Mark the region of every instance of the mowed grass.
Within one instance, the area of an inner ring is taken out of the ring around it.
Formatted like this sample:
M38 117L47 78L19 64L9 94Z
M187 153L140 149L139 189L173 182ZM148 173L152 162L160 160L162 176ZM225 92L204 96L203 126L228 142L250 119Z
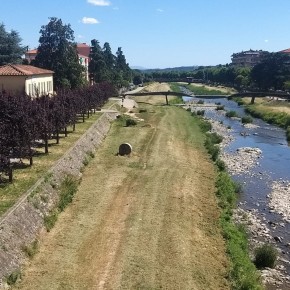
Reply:
M19 284L19 289L107 289L197 289L226 290L230 288L227 279L228 261L219 223L219 210L215 196L215 170L204 147L204 135L190 114L183 109L170 106L143 105L133 110L138 118L136 126L125 127L125 118L120 118L114 122L108 135L83 173L82 181L71 205L60 215L59 219L35 257L31 266L24 270L23 281ZM130 156L117 156L119 145L124 142L132 144L133 151Z
M68 128L69 135L66 137L61 133L60 143L57 145L55 139L49 141L49 154L44 154L44 148L38 148L36 156L33 157L33 165L29 167L29 161L25 159L22 159L23 163L20 165L15 167L13 171L13 182L8 184L6 175L2 177L2 183L0 183L0 216L8 209L15 204L19 197L27 191L39 178L44 177L49 168L68 150L72 147L75 142L79 139L92 124L102 115L98 112L90 116L90 118L86 118L84 124L81 119L76 125L76 130L72 132L72 128Z

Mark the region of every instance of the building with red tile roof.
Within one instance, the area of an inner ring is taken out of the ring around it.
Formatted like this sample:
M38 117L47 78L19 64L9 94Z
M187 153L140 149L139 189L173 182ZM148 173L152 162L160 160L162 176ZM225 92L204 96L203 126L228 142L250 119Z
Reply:
M1 91L5 91L9 93L25 93L33 97L40 95L49 94L53 94L53 71L36 67L30 65L12 64L8 64L0 67L0 87Z

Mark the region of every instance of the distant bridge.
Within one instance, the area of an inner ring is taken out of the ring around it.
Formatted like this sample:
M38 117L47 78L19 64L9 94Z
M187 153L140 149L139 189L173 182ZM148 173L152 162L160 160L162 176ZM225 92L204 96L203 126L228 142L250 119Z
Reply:
M223 98L227 98L230 96L228 95L195 95L192 93L193 94L182 92L164 91L159 91L157 92L135 92L137 93L131 92L127 92L122 94L123 97L130 96L143 96L156 95L160 95L165 96L167 105L169 104L168 100L168 96L176 96L181 97L185 96L197 98L205 98L210 99Z
M260 98L268 96L271 97L275 97L290 101L290 94L281 93L273 92L249 92L237 93L229 95L196 95L193 93L178 92L168 91L159 91L155 92L127 92L122 94L123 97L130 96L142 96L157 95L161 95L165 96L167 105L169 104L168 100L168 96L176 96L181 97L185 96L197 98L210 99L226 98L229 99L236 97L244 98L246 97L250 97L251 99L251 103L253 104L255 100L255 98Z

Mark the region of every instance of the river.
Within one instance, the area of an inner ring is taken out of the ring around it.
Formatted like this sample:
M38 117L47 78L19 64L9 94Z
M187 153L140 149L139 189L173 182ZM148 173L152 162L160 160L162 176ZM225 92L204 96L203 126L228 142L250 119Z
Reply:
M278 269L285 278L280 280L280 285L271 285L266 289L290 289L289 279L286 278L290 276L290 220L277 213L269 204L269 197L271 193L273 183L277 182L282 185L289 186L290 174L290 149L286 140L285 130L275 126L270 125L259 119L253 118L253 125L248 128L243 126L240 120L233 118L227 118L223 112L212 109L205 109L205 117L214 120L221 122L224 126L232 128L229 132L233 141L231 142L223 149L225 153L234 155L238 148L245 147L259 148L262 152L260 157L252 168L238 174L234 172L229 172L234 180L242 184L243 189L242 193L239 197L239 207L245 211L253 213L262 222L267 234L265 236L255 233L253 238L260 241L273 243L280 251L279 258ZM204 100L207 103L224 105L225 111L236 111L239 117L245 116L244 109L235 102L222 98L218 99ZM183 97L184 101L192 101L196 102L200 99L192 99L188 97Z

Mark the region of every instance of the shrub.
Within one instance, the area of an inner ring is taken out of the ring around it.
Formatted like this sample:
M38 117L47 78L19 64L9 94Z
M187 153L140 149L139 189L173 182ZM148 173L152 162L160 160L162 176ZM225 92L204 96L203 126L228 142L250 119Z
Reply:
M132 119L128 118L130 119L126 119L126 127L133 126L137 125L137 122L133 119Z
M17 281L17 280L21 278L21 272L18 270L13 272L8 276L6 281L9 286L14 285Z
M202 132L205 133L211 130L212 128L212 126L210 122L202 119L202 118L196 120L199 122L199 127L200 127ZM194 116L196 115L193 111L192 115Z
M229 118L233 117L237 117L238 116L236 112L237 111L230 111L226 112L226 117L230 117Z
M267 267L272 268L274 267L277 259L277 251L272 244L263 244L263 245L258 247L255 251L255 260L254 262L257 268L259 269Z
M49 232L54 226L56 222L58 217L58 212L56 211L51 212L49 215L48 215L44 217L44 225L47 231Z
M244 116L243 118L242 116L241 122L244 124L252 123L253 122L253 118L249 116Z
M72 176L66 176L61 185L60 190L60 199L58 205L58 209L61 211L63 211L66 206L72 201L73 197L77 190L78 184L78 183L77 179Z
M31 258L35 255L38 250L38 244L39 246L38 240L33 241L30 245L28 245L23 247L23 250L29 258Z
M220 150L218 146L211 142L212 141L208 138L206 138L205 142L205 146L209 154L210 154L213 161L216 161L218 157Z
M224 105L218 105L216 108L216 110L224 110Z
M197 110L196 113L198 116L204 116L205 112L205 110Z
M215 164L216 164L218 168L220 171L224 171L226 169L226 165L224 161L220 159L217 159Z
M210 138L211 143L216 144L218 144L222 142L223 138L223 137L215 132L213 133L207 133L206 135L209 140Z
M237 102L238 106L240 106L244 105L244 102L242 98L238 97L237 97L233 99Z

